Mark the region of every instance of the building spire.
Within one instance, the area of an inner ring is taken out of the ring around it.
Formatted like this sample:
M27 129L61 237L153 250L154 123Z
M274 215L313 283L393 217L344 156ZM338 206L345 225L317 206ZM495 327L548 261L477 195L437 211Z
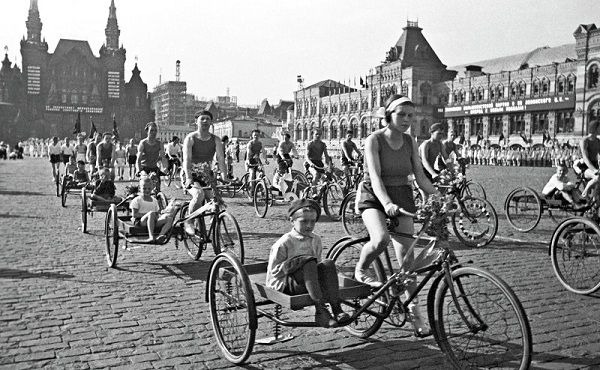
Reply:
M42 23L39 15L38 4L38 0L30 0L30 7L27 22L26 20L27 34L27 41L37 43L41 43L41 35Z
M119 39L120 31L118 27L116 12L116 8L113 0L111 0L111 4L109 8L109 15L105 31L106 39L106 48L109 49L115 49L115 50L119 48Z

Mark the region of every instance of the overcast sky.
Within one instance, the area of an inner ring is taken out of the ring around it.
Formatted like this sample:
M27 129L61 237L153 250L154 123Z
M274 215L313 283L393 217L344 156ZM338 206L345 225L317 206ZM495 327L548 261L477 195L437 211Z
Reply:
M297 87L296 76L303 75L306 86L328 78L341 81L358 79L382 61L390 47L397 41L407 20L417 21L432 48L444 64L451 66L530 51L540 46L556 46L574 42L573 33L580 23L595 23L600 26L598 0L337 0L115 0L121 42L127 50L125 77L128 82L137 57L141 75L151 91L160 81L175 80L175 61L181 60L181 80L186 81L188 92L200 97L210 98L226 94L228 87L240 104L257 104L266 97L272 105L278 103L280 99L291 100ZM60 38L87 40L96 56L105 40L105 30L111 0L37 0L43 25L42 33L52 53ZM8 46L9 59L21 66L19 41L26 33L26 22L30 0L0 0L0 47Z

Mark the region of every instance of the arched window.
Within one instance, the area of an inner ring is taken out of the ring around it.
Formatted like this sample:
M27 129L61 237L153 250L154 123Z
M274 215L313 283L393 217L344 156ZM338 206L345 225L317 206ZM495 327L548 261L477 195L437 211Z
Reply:
M541 95L543 96L545 96L549 95L550 89L550 82L547 78L543 77L541 85L542 85L541 91Z
M477 101L482 101L484 98L484 91L483 87L479 87L477 90Z
M406 83L403 83L402 88L402 95L406 96L407 97L408 97L409 89L408 83L404 82Z
M567 93L572 93L575 91L575 87L576 77L572 75L569 75L567 79Z
M501 84L499 84L497 88L497 100L504 99L505 95L504 94L504 86Z
M588 79L588 88L596 88L598 87L599 79L599 68L598 64L594 64L589 67L587 79Z
M465 102L466 97L466 93L464 89L461 89L459 92L459 102L461 103Z
M483 136L483 118L479 116L480 117L471 117L470 120L470 135L473 136L479 135Z
M512 82L510 86L510 98L512 99L516 99L518 95L517 96L518 91L518 87L516 82Z
M365 117L363 117L360 123L360 137L363 138L367 137L369 134L367 127L367 118Z
M338 135L337 136L338 130L338 126L337 122L333 121L330 126L331 126L330 140L331 139L337 139Z
M350 123L350 128L353 132L353 138L357 138L358 136L359 131L358 128L358 121L354 118L353 118Z
M470 92L470 100L471 102L475 102L476 100L477 95L476 94L476 89L474 88L472 88Z
M539 96L541 91L541 84L539 80L537 79L536 78L533 82L532 90L533 88L532 95L535 97Z
M598 120L600 119L600 101L595 101L597 102L592 103L589 108L589 121Z
M559 76L557 82L556 92L559 94L564 94L565 92L566 84L566 80L564 76Z
M518 97L520 98L524 98L526 93L526 83L522 81L519 83L518 90Z

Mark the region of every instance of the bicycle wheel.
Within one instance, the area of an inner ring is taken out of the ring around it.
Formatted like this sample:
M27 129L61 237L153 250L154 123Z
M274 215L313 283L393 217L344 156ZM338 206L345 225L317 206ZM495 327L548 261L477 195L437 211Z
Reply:
M249 174L247 173L242 176L241 180L242 184L239 190L242 194L251 199L251 183L249 180Z
M342 189L338 183L330 183L324 193L323 198L323 207L325 212L329 217L335 221L339 221L341 218L341 209L342 201L344 197Z
M270 192L268 187L266 183L263 178L263 180L257 182L254 192L253 199L253 203L256 215L262 218L266 216L267 211L269 207L270 197Z
M106 214L105 223L105 243L106 247L105 252L106 260L109 267L114 268L117 263L118 252L119 242L119 236L117 216L117 210L115 205L113 203Z
M200 258L205 247L206 240L205 235L206 231L206 227L204 225L204 219L201 215L200 217L193 221L199 226L195 228L195 234L193 235L188 234L185 230L182 233L182 237L184 246L189 256L195 260L197 260ZM180 218L185 218L188 214L189 208L187 205L181 209L180 214Z
M456 302L454 301L447 279L442 279L436 290L435 301L427 304L434 304L434 317L430 319L437 343L456 369L477 368L528 369L531 361L532 341L528 318L519 300L510 287L495 274L473 267L461 267L451 272L452 286L456 294Z
M482 185L477 182L470 180L468 180L465 185L461 190L460 194L460 198L475 197L483 199L487 199L485 190Z
M343 228L347 235L359 237L364 237L368 235L368 233L361 216L359 212L356 212L355 208L356 192L352 191L353 192L348 193L344 199L341 212Z
M541 200L537 193L532 189L527 187L522 187L514 190L509 194L505 202L505 211L508 222L516 229L523 232L527 232L533 230L537 225L541 218L543 210Z
M253 290L248 277L242 265L234 256L225 253L217 256L211 264L207 286L208 292L207 296L209 301L212 326L219 346L226 359L235 364L242 364L250 355L253 349L258 322Z
M162 192L158 192L156 195L156 197L162 210L163 209L166 208L168 204L168 199L166 195Z
M308 184L308 181L305 175L301 172L297 170L291 169L292 180L297 180L302 183L307 184Z
M498 221L496 212L492 205L486 200L472 197L460 200L461 209L452 215L452 221L454 232L458 239L466 245L473 247L481 247L490 243L494 238L498 229Z
M345 235L336 241L328 250L326 254L325 259L332 259L333 254L335 250L336 250L338 245L345 243L353 239L354 238L348 235Z
M568 206L562 206L559 208L548 208L548 212L550 217L555 223L559 224L569 218L581 216L584 214L580 211L574 211L572 208L572 204Z
M212 244L215 248L215 254L224 253L222 252L233 254L243 265L245 255L242 234L238 223L234 216L228 212L225 211L219 214L214 239L216 242Z
M592 220L581 217L577 217L565 221L559 225L553 234L550 246L550 253L554 272L561 284L569 291L579 294L591 294L600 289L600 227Z
M332 254L332 258L335 263L339 273L348 278L354 279L354 273L363 245L368 239L364 238L362 239L352 240L346 243L338 245L337 249ZM376 333L384 321L382 317L375 316L366 311L350 324L344 327L350 334L362 338L366 338ZM382 263L379 259L375 259L369 268L371 274L383 283L386 279ZM375 313L383 314L387 306L387 298L383 294L379 299L370 306L369 310ZM366 296L353 298L353 306L348 306L347 312L352 316L357 311L356 307L360 307L371 297Z
M87 231L87 215L88 211L87 206L87 200L86 189L82 187L81 196L81 231L84 233L88 232Z
M68 186L68 178L65 176L64 175L61 187L61 203L62 207L66 207L66 202L68 191L67 184Z
M173 166L167 173L167 174L163 176L162 180L165 186L170 187L170 185L174 177L174 172L175 168Z

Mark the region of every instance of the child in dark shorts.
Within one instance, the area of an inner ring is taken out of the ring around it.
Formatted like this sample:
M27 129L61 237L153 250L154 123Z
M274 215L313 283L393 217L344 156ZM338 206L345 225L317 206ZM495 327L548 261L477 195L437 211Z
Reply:
M122 198L115 195L116 189L114 183L111 179L111 171L107 168L103 168L99 170L100 174L100 179L96 181L91 199L97 201L111 203L117 203L121 202Z
M315 320L321 327L334 327L349 320L350 316L342 310L339 297L339 287L336 268L332 259L321 260L322 247L321 238L312 232L320 214L320 206L315 201L306 199L299 199L292 202L288 211L289 218L293 225L293 229L284 235L272 246L268 263L266 283L267 287L290 295L309 294L315 305ZM330 304L333 312L333 317L325 305L326 302Z

